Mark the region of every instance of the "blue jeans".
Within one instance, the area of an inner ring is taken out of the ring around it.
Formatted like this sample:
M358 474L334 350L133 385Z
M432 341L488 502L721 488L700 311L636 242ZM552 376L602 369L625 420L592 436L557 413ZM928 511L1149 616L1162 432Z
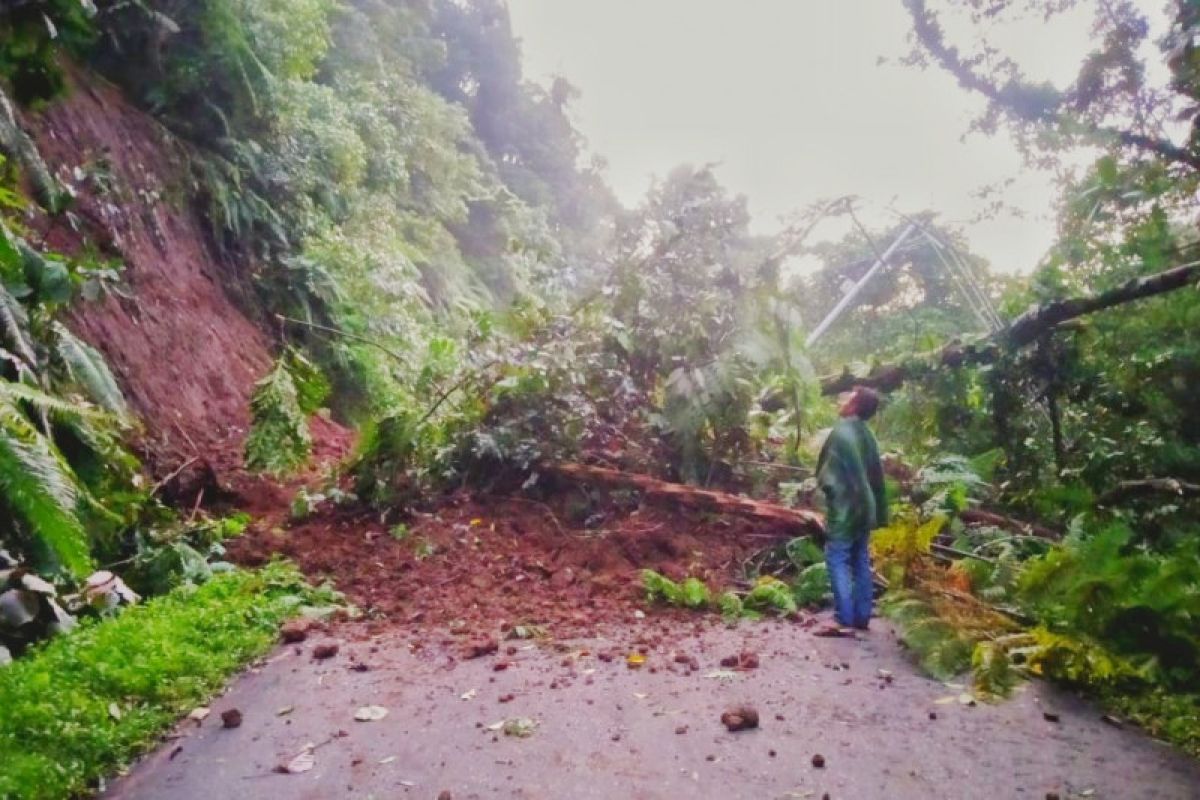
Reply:
M840 625L864 628L868 625L872 610L873 598L873 588L869 549L869 530L851 539L827 539L825 550L826 562L831 582L836 620Z

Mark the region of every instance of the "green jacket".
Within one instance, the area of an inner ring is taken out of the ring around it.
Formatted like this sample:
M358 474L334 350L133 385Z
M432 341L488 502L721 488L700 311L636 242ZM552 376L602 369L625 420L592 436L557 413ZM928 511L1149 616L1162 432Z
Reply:
M865 423L855 416L838 420L821 449L817 469L817 480L825 495L827 503L827 536L832 539L853 539L875 528L887 526L888 512L884 488L883 470L875 438Z

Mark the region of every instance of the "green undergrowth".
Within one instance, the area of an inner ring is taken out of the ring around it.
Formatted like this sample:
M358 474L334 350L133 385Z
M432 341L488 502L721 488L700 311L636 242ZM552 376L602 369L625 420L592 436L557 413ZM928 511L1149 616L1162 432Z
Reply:
M799 607L820 602L824 595L814 596L812 579L804 574L792 585L772 576L761 576L747 592L728 590L716 596L704 582L695 577L689 577L681 582L674 581L652 570L644 569L641 574L647 602L657 603L701 611L707 610L718 611L730 622L743 618L756 619L769 613L788 614L796 612Z
M157 737L185 712L205 702L237 670L272 646L278 624L305 604L321 600L290 564L274 563L258 571L239 571L217 575L200 587L184 586L104 621L87 621L74 634L53 639L0 672L0 798L57 798L75 796L95 788L100 779L156 743Z

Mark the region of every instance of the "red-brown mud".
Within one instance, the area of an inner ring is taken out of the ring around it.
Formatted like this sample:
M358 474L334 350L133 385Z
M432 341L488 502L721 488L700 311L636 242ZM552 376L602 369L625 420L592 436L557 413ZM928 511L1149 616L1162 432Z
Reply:
M436 512L415 517L402 529L388 528L372 513L331 511L286 530L260 525L229 547L231 558L249 565L261 564L277 552L295 560L310 577L331 579L380 628L390 624L452 625L465 644L490 635L535 636L544 631L557 636L589 635L611 620L626 619L645 604L639 570L654 569L674 579L697 576L716 593L739 583L744 560L767 544L785 539L788 532L769 524L658 507L623 508L613 504L598 512L603 519L594 529L571 525L561 496L554 507L520 498L484 496L463 492L449 498Z

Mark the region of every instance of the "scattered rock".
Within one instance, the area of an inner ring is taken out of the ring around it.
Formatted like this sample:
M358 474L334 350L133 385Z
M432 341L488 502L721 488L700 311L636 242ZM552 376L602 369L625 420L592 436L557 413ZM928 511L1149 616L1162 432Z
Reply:
M358 708L354 715L355 721L364 722L378 721L384 719L388 714L388 709L384 707L376 705L371 705Z
M1051 722L1056 723L1060 722L1060 715L1056 713L1052 712L1043 712L1043 716L1044 720Z
M486 637L469 642L465 647L463 653L463 659L473 659L496 653L499 648L499 642L493 637Z
M508 661L497 661L493 666L493 671L498 672L502 671L507 670L510 665Z
M931 720L936 720L938 717L937 713L933 711L929 711L928 718Z
M688 725L680 725L675 728L675 734L680 735L686 734L688 731Z
M720 662L720 667L745 670L758 668L759 664L759 658L757 654L751 651L742 651L741 653L723 658Z
M773 758L776 757L777 753L774 749L770 749L768 752L769 757Z
M314 647L312 653L314 659L321 660L332 658L338 654L340 647L337 643L323 643Z
M510 693L510 694L501 695L498 699L498 703L506 703L510 702L514 699L514 695Z
M280 635L283 642L288 643L297 643L305 640L312 625L312 620L303 618L286 621L280 628Z
M1045 796L1045 800L1060 800L1060 795L1056 792L1050 791L1052 792L1047 792Z
M820 769L825 767L825 759L823 755L819 754L814 754L812 757L811 762L814 768Z
M752 707L744 705L734 707L727 710L721 715L721 721L729 731L733 732L757 728L759 723L758 711Z
M682 652L676 652L674 659L675 663L687 666L690 671L698 671L700 667L698 659L692 655Z
M452 800L452 796L450 791L446 790L442 790L439 794L437 800Z
M237 728L241 726L243 719L242 712L237 708L233 708L222 712L221 717L224 728Z

